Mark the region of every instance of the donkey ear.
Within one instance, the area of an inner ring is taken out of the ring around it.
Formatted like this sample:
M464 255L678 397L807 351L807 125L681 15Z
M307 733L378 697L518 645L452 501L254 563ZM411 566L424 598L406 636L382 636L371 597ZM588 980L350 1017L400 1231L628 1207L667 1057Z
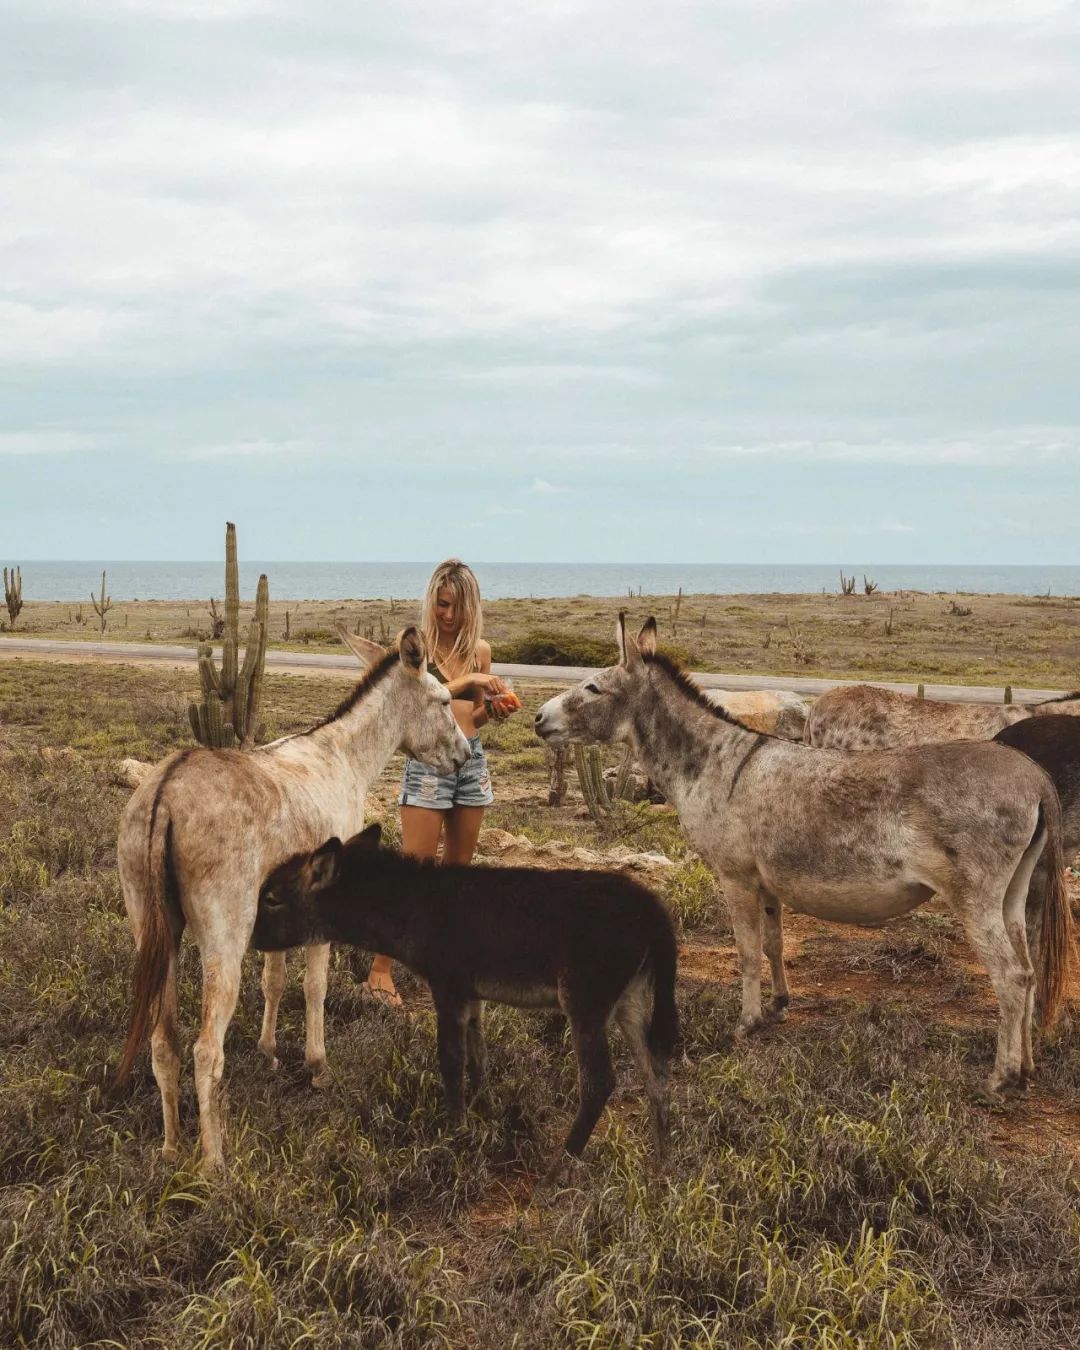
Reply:
M335 626L338 634L343 641L365 666L373 665L387 655L387 650L379 644L350 633L343 624L337 622Z
M426 653L423 639L418 629L414 626L409 626L403 630L399 636L397 644L402 663L407 669L417 674L421 671L424 665Z
M637 638L637 647L643 656L655 656L657 641L657 627L655 618L650 616L642 627Z
M373 822L357 835L352 842L365 850L373 850L378 848L381 838L382 827L380 822Z
M628 669L632 669L641 664L641 654L636 644L627 640L626 625L626 615L624 611L620 611L616 631L616 640L620 657L620 664Z
M321 891L334 884L340 872L343 846L340 839L335 836L331 838L310 856L306 869L308 884L311 890Z

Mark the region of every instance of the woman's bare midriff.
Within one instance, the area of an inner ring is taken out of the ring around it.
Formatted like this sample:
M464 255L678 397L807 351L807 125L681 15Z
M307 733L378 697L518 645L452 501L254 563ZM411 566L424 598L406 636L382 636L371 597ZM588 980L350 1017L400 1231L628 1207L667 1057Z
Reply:
M475 722L475 705L472 699L465 699L451 698L451 710L459 728L465 736L471 738L477 734L477 728Z

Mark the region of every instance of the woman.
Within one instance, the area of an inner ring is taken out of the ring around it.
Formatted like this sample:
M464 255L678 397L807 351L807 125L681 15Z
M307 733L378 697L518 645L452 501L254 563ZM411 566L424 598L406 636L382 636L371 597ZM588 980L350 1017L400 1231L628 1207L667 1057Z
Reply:
M430 673L448 688L455 720L472 745L472 759L455 774L440 777L432 767L409 759L405 767L400 797L403 852L421 858L435 858L442 839L442 862L468 864L473 857L485 808L494 802L487 762L477 731L490 719L503 720L512 711L499 700L508 688L491 671L491 648L481 637L482 625L479 585L471 569L457 558L441 563L431 576L422 603L420 625L427 648ZM391 958L376 954L370 968L366 988L371 997L390 1007L403 1006L393 983Z

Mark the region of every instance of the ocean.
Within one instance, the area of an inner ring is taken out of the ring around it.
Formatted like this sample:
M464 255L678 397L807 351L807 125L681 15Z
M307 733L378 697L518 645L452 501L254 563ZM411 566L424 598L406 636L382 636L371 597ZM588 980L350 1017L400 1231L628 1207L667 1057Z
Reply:
M501 563L473 562L485 598L597 596L672 595L681 587L685 594L808 593L839 590L839 570L856 574L860 592L864 573L884 590L907 589L934 592L1080 596L1080 565L980 566L952 565L804 564ZM100 588L102 569L106 569L108 590L114 601L203 599L223 594L224 560L201 562L30 561L21 565L25 600L83 601ZM267 572L272 600L340 600L399 597L405 599L420 597L435 562L240 562L241 598L252 599L260 572Z

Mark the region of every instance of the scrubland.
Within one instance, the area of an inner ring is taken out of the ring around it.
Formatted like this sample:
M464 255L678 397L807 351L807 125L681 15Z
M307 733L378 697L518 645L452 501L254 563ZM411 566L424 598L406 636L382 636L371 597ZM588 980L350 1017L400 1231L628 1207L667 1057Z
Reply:
M716 886L665 809L626 805L604 826L545 804L548 766L528 724L543 689L522 687L527 711L487 735L499 802L488 822L534 838L663 851L674 861L665 890L682 928L681 1008L686 1054L674 1077L674 1155L664 1176L649 1170L645 1105L622 1058L619 1093L567 1187L542 1204L526 1203L576 1100L573 1059L560 1018L492 1009L490 1098L459 1135L443 1128L430 1006L419 983L402 975L408 1017L360 1002L365 955L336 949L326 1013L332 1085L314 1092L302 1069L303 1009L295 962L280 1031L282 1069L272 1075L254 1049L262 1004L253 957L227 1043L227 1169L214 1183L198 1176L189 1042L199 1007L198 962L189 942L182 961L181 1019L187 1041L182 1118L188 1146L178 1166L161 1161L159 1097L145 1059L121 1100L104 1091L124 1034L133 947L124 923L115 868L116 826L128 791L114 783L113 764L122 755L153 759L189 741L185 672L15 662L0 667L0 1345L615 1347L619 1346L936 1347L1060 1347L1080 1343L1080 1028L1070 1015L1041 1054L1039 1080L1028 1099L991 1113L973 1097L993 1052L994 1000L947 917L933 910L875 934L801 921L791 924L793 1008L789 1021L742 1045L731 1041L737 1006L729 934ZM266 737L307 725L339 701L339 683L266 676ZM1026 683L1065 670L1049 643L1016 670ZM375 794L392 828L395 763ZM596 636L597 614L545 618ZM1075 625L1077 612L1063 607L1054 622ZM501 609L492 605L489 625L498 640Z
M573 642L587 645L570 664L592 664L601 650L614 651L612 639L618 609L626 608L634 620L656 615L663 640L695 669L850 678L883 678L1072 689L1080 685L1080 597L958 595L902 592L871 595L718 595L546 598L485 602L485 626L498 660L522 660L530 638L562 646L573 657ZM418 614L416 600L278 601L271 600L270 645L284 649L341 651L332 627L338 620L384 643ZM182 602L117 602L108 614L107 640L186 642L211 635L206 601ZM28 600L14 630L28 636L87 639L101 636L91 606ZM240 609L245 626L252 609L249 603Z

